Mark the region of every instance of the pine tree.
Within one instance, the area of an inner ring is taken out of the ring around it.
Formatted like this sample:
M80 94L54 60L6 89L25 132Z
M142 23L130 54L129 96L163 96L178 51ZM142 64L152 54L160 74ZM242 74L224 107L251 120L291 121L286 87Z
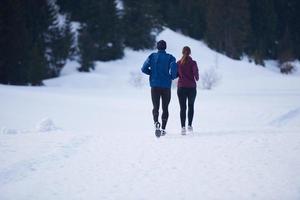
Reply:
M48 64L46 57L46 37L49 26L52 24L53 18L51 8L47 0L42 0L37 2L33 0L28 0L24 1L18 0L2 0L0 8L1 9L0 20L1 25L0 32L1 56L0 54L1 71L0 76L1 83L9 84L24 85L29 84L36 85L40 85L43 79L47 77L46 75Z
M26 60L26 51L28 47L29 41L28 42L29 35L24 18L25 11L24 7L24 3L20 0L4 0L0 2L0 60L0 79L1 83L8 84L13 84L17 85L22 84L24 85L28 82L27 77L26 66L24 65Z
M270 58L276 58L276 45L277 31L276 33L277 27L277 14L276 16L273 0L250 0L249 3L250 7L251 19L251 36L249 42L248 49L248 53L253 56L256 63L263 64L263 59Z
M28 30L30 34L30 44L27 50L28 54L27 55L27 63L25 64L29 70L28 71L28 80L30 84L37 85L41 85L43 79L49 77L48 73L49 64L46 57L47 45L47 39L49 28L56 20L55 13L51 5L47 0L42 0L37 2L33 0L28 0L25 2L26 14L25 18L28 24Z
M124 26L123 30L124 41L125 45L132 48L135 50L154 48L155 44L155 37L157 33L161 30L161 27L159 21L155 16L159 16L158 9L155 4L151 3L151 1L147 0L143 1L129 0L124 0L124 9L123 22Z
M4 13L6 8L4 6L4 1L1 1L0 4L0 83L4 83L8 81L5 80L6 76L6 72L5 63L4 55L5 39L5 34L6 36L5 29L5 17Z
M230 1L224 0L212 0L208 2L207 19L207 28L206 39L209 46L235 59L239 59L242 54L244 53L246 48L249 29L249 21L248 4L246 0L234 0Z
M96 60L105 61L114 60L123 57L123 46L120 25L121 22L117 14L116 5L115 1L107 0L102 0L100 3L99 0L95 0L95 7L97 8L91 11L91 17L87 21L87 27L91 34L95 43L96 48L95 57Z
M300 19L300 11L299 13L300 7L300 1L298 0L293 0L293 1L291 4L292 9L291 14L291 27L293 46L293 51L295 56L294 58L296 59L300 59Z
M80 58L79 63L80 61L81 67L77 70L81 71L88 72L91 70L89 69L94 69L95 53L97 50L97 46L96 48L95 43L92 36L89 31L87 26L83 26L80 30L80 33L78 43Z
M88 10L92 0L75 0L77 1L71 0L56 0L56 3L59 7L61 12L70 14L71 20L74 21L81 22L85 21L88 17Z
M123 38L121 34L121 22L117 12L116 5L115 1L107 0L79 0L75 2L71 0L58 0L57 3L62 9L64 11L70 14L72 20L79 21L81 24L81 28L79 31L80 34L78 40L79 54L81 66L79 69L81 71L88 71L95 66L93 66L94 61L100 60L101 61L106 61L118 59L123 57Z
M202 39L206 30L206 9L207 5L206 0L178 0L176 6L177 8L169 18L172 21L176 20L176 25L175 30L179 30L184 34L197 39ZM175 18L173 17L176 16Z
M297 0L274 0L275 7L277 15L278 21L277 25L278 29L277 34L278 32L278 45L277 58L279 58L281 62L283 62L294 59L300 58L300 24L299 20L300 15L299 11L300 7L300 2Z
M44 53L46 53L40 50L44 48L43 45L45 44L41 43L35 43L33 47L29 50L29 54L28 61L27 60L28 67L27 71L28 81L30 85L36 85L34 86L42 85L42 80L46 78L47 78L47 63Z
M203 39L206 31L206 18L207 4L206 0L191 0L191 4L187 4L187 9L185 12L188 16L189 21L190 19L190 23L188 23L189 26L187 27L188 35L189 35L194 38L199 39Z
M57 22L52 25L49 29L47 40L47 46L48 50L47 53L49 64L48 74L50 77L54 77L58 76L61 70L65 64L67 59L70 58L74 50L72 46L74 42L74 34L72 33L70 20L68 16L66 16L65 23L61 26L59 26Z
M178 31L178 29L181 29L181 25L182 13L180 12L179 1L180 0L174 0L164 1L158 0L154 0L152 1L158 5L158 14L159 12L161 16L161 20L160 22L164 25L173 30Z

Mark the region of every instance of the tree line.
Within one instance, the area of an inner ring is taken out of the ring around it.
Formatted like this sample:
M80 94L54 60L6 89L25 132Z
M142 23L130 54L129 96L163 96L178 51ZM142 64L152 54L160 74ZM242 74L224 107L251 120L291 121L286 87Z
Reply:
M80 64L79 71L89 71L94 68L94 61L107 61L122 58L125 46L137 50L155 48L155 37L165 26L193 38L203 40L213 49L235 59L239 59L245 55L255 62L263 65L264 59L276 59L282 62L300 58L300 11L300 0L167 0L163 1L157 0L122 0L116 1L109 0L0 0L0 83L20 85L41 85L43 79L59 76L60 71L68 59L77 59ZM76 28L74 21L80 25Z
M235 59L239 59L245 55L257 63L264 65L263 60L268 59L275 59L283 62L300 58L300 1L298 0L171 0L162 2L161 12L167 26L175 30L179 30L184 34L195 38L203 40L213 49Z

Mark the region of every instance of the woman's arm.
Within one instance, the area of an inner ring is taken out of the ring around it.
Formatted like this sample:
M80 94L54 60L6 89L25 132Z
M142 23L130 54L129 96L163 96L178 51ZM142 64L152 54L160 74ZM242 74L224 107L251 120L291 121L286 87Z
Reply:
M199 79L199 72L198 67L196 61L194 61L194 64L192 68L193 75L197 82Z

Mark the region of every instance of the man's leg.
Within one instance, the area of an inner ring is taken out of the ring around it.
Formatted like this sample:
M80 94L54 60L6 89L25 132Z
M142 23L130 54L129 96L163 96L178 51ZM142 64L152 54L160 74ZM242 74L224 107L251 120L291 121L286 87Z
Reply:
M158 122L159 111L160 101L160 96L159 89L157 88L151 88L151 96L153 105L153 109L152 111L154 123Z

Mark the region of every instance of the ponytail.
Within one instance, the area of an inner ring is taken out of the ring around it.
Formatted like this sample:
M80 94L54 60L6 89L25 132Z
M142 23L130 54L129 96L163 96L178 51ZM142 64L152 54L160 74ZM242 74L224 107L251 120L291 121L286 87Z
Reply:
M191 49L187 46L185 46L184 48L183 46L182 54L183 54L181 59L180 60L181 65L182 64L186 64L188 60L188 58L191 53Z

